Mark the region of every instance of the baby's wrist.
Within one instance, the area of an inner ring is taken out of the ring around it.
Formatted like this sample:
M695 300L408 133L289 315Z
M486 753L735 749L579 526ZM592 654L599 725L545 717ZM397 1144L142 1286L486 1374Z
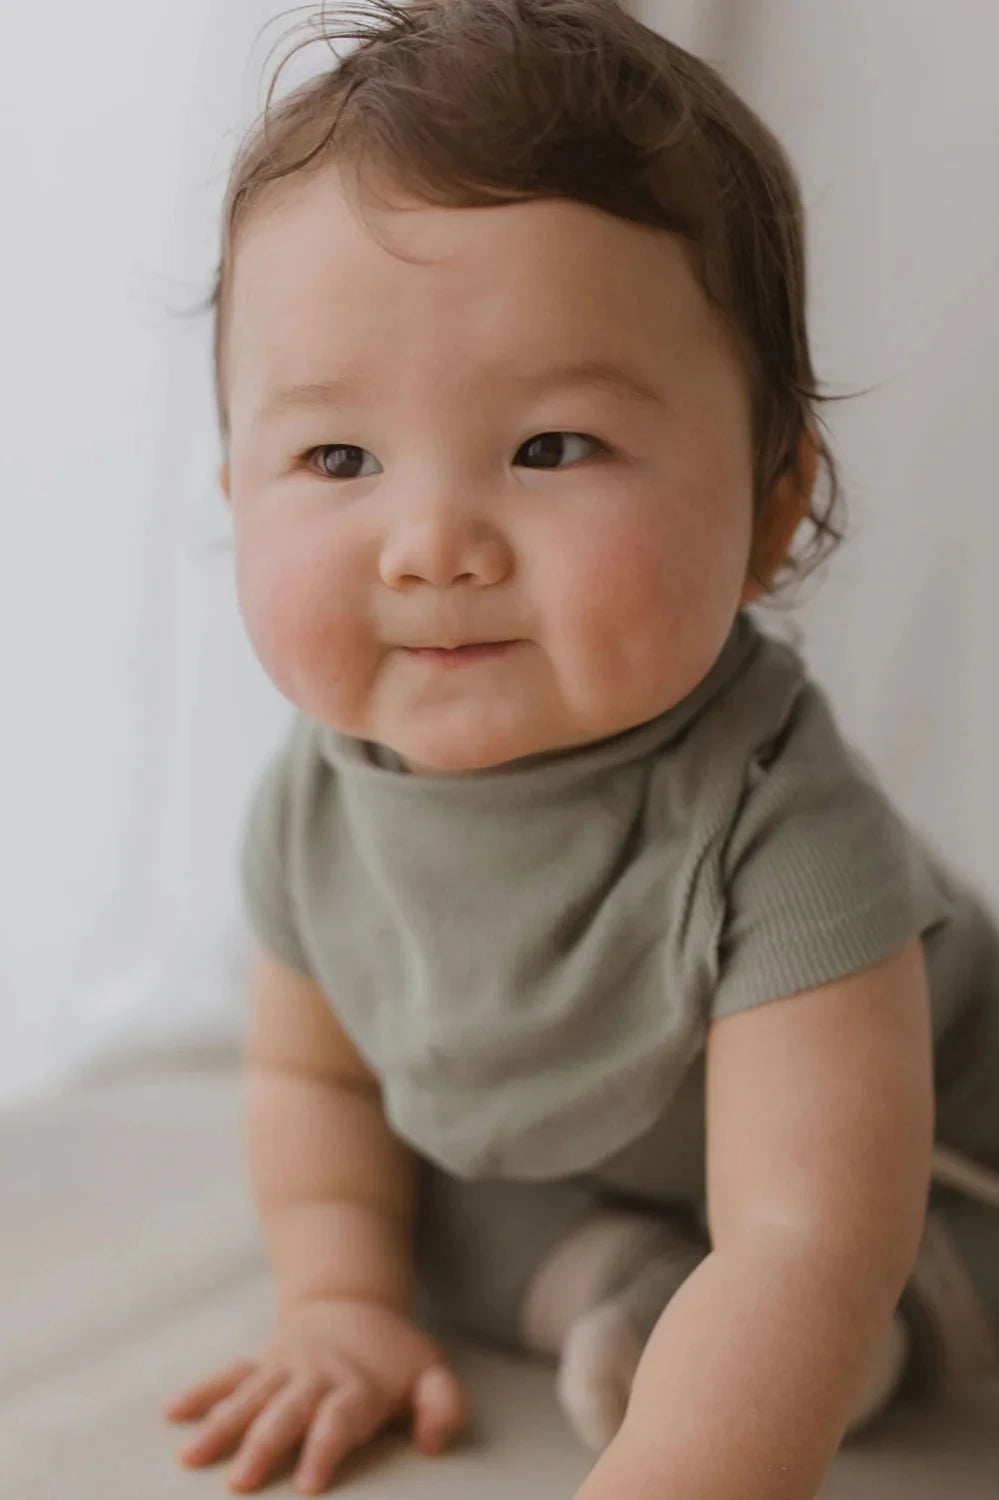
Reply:
M342 1304L356 1306L365 1304L382 1309L387 1309L410 1317L412 1299L408 1292L374 1287L361 1287L335 1282L320 1284L277 1279L275 1287L275 1308L279 1318L316 1304Z
M397 1307L406 1307L411 1299L414 1273L409 1235L377 1209L349 1199L316 1200L304 1203L287 1203L264 1214L265 1230L279 1301L368 1300Z

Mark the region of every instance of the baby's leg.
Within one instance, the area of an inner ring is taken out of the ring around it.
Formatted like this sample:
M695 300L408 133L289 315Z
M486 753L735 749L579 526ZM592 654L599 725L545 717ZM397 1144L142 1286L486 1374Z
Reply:
M500 1179L466 1181L452 1176L427 1161L421 1163L415 1248L420 1313L431 1325L511 1349L523 1349L522 1309L529 1285L540 1264L590 1215L595 1197L593 1189L570 1182L523 1182Z
M916 1264L903 1293L887 1337L875 1361L846 1436L852 1436L869 1426L899 1394L933 1399L974 1381L999 1374L999 1211L934 1182Z
M902 1390L933 1398L980 1379L999 1374L999 1208L977 1202L958 1190L933 1183L926 1226L917 1261L899 1306L912 1336L912 1357Z
M523 1341L529 1350L559 1357L557 1388L560 1402L579 1439L599 1451L613 1438L624 1416L634 1375L645 1344L667 1303L709 1252L709 1241L692 1217L681 1210L630 1208L604 1199L541 1263L528 1288L522 1315Z
M707 1252L708 1240L691 1215L621 1206L595 1183L571 1180L528 1183L503 1180L463 1181L423 1162L415 1243L420 1315L431 1327L558 1359L559 1401L580 1438L591 1446L602 1447L617 1429L627 1404L632 1377L647 1338L666 1303Z

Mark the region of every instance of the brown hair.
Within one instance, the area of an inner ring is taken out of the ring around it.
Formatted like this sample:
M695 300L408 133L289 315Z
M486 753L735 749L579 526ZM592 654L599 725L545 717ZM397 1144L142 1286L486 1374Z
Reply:
M236 234L269 185L296 173L318 171L333 157L360 177L366 167L431 206L474 207L564 197L682 236L699 256L699 273L705 292L724 310L744 349L754 406L754 514L757 519L778 481L797 470L807 432L830 481L824 511L810 494L811 552L784 565L803 578L843 539L831 516L842 498L835 461L821 432L816 402L839 399L816 390L807 334L804 217L796 175L779 141L711 67L639 22L612 0L372 0L363 7L339 5L305 21L311 34L287 55L271 81L262 115L244 139L232 167L223 208L222 250L213 288L215 385L221 435L229 443L223 372L227 294ZM271 107L280 70L303 45L353 39L359 46ZM768 594L776 592L773 580L761 577Z

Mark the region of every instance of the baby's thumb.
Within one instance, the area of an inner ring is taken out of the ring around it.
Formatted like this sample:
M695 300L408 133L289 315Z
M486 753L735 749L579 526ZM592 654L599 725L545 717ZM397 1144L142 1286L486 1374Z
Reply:
M412 1397L413 1415L413 1441L422 1452L432 1454L439 1452L466 1425L468 1418L468 1404L463 1387L451 1369L445 1363L435 1363L423 1370L417 1380Z

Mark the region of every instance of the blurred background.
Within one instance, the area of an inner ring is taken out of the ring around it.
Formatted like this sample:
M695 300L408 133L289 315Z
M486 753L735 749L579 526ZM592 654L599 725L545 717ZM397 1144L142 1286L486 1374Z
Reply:
M253 657L238 614L211 386L209 316L191 312L210 292L226 175L240 136L259 111L287 29L314 9L242 0L179 0L150 12L125 0L51 1L6 12L0 382L3 545L0 551L0 913L0 1104L56 1092L79 1073L143 1051L235 1046L244 1025L248 941L235 860L248 795L292 712ZM824 408L846 486L847 543L806 586L797 618L804 653L833 698L846 734L872 759L899 804L999 906L999 795L993 757L999 734L999 463L996 440L999 399L999 95L995 87L999 10L992 0L635 0L639 18L715 63L782 138L801 176L809 223L811 328L818 376L831 393L871 388L866 396ZM330 60L314 45L284 70L280 92ZM763 610L760 618L785 632L786 614Z

